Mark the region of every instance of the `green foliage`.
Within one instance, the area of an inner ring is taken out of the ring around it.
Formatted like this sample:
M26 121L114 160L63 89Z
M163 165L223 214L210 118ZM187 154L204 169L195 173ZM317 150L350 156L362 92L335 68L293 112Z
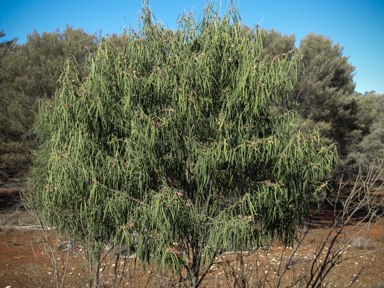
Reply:
M341 160L334 176L342 173L357 173L361 165L367 168L374 159L382 157L380 126L378 115L382 115L377 111L381 105L378 101L373 101L375 97L379 99L374 93L367 93L363 95L354 93L353 73L355 68L348 62L348 57L343 56L343 49L337 44L333 44L331 39L320 35L309 34L302 40L299 49L294 48L294 35L287 36L272 30L268 31L262 30L264 53L272 56L283 52L294 51L292 55L299 53L303 55L298 75L298 81L289 97L291 101L282 101L273 109L289 109L296 110L298 114L294 121L296 127L293 131L300 131L306 135L318 130L322 138L322 144L327 145L336 142Z
M91 72L85 80L79 77L77 64L71 58L60 80L60 88L50 102L42 102L34 129L41 143L31 174L29 198L32 207L43 211L44 215L64 233L95 244L99 249L93 253L97 259L101 243L115 239L134 246L140 259L163 268L172 267L175 272L184 270L191 286L198 287L220 249L243 249L250 246L265 244L275 238L291 244L297 229L324 186L321 180L330 173L336 162L336 152L333 146L322 147L317 133L306 137L292 131L293 112L286 112L271 116L271 106L287 96L293 86L297 57L279 54L272 59L263 57L260 31L250 31L246 36L239 34L242 28L239 15L234 5L221 19L212 3L208 3L201 18L196 22L191 14L181 15L177 33L164 29L161 24L155 24L150 10L146 5L140 17L140 35L131 29L123 36L124 47L107 40L101 42L98 52L90 62Z
M360 141L352 146L351 152L346 156L346 166L353 171L357 171L360 167L363 171L367 171L370 166L378 159L384 159L384 119L379 115L384 115L384 94L380 95L373 93L367 93L363 95L356 95L358 98L358 112L359 122L365 129L364 136L359 139Z
M33 135L29 134L37 111L36 100L51 98L59 86L58 80L65 66L65 62L68 57L76 59L80 76L85 77L90 71L86 58L89 52L93 52L97 49L98 39L96 35L90 35L79 28L75 30L68 26L63 32L56 31L52 33L45 32L41 34L35 32L28 36L27 42L22 45L17 45L15 40L6 42L0 45L0 121L0 170L11 176L26 170L31 162L31 151L37 147Z
M261 35L263 47L263 51L262 54L268 56L266 55L273 57L280 54L284 53L288 54L288 58L295 50L295 35L290 35L284 34L283 36L281 32L276 31L273 29L267 30L263 29L260 31Z
M93 52L97 49L98 39L95 34L91 35L85 32L81 29L74 29L68 26L61 34L58 29L53 33L44 32L41 35L35 31L27 37L27 42L19 46L17 55L4 59L4 64L2 76L3 81L12 85L12 89L25 94L30 98L51 98L55 91L59 87L57 81L63 70L65 62L68 57L73 57L77 61L79 73L83 77L89 73L89 67L87 63L86 58L89 52Z
M315 35L312 33L301 39L298 52L303 55L297 81L292 97L298 104L297 111L305 119L312 119L315 123L329 129L320 131L322 135L332 140L337 144L339 155L343 157L348 153L348 149L353 142L358 138L361 132L361 128L357 120L357 107L355 98L351 97L355 87L353 80L353 73L355 68L348 62L348 57L343 56L343 48L338 44L334 44L330 38L326 38L322 35Z
M20 137L28 132L28 125L30 125L30 111L24 104L19 94L8 90L8 84L5 79L7 74L7 70L9 59L16 57L18 50L17 39L13 39L13 40L0 43L0 83L1 87L0 94L0 170L1 180L5 180L11 175L16 174L22 170L30 161L30 155L28 150L29 146L28 138ZM6 36L1 30L0 38Z

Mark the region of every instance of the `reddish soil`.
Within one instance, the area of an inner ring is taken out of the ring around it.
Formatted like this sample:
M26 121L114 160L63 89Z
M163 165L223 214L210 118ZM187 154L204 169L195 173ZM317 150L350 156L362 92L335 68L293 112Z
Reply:
M293 264L289 266L283 278L281 287L287 287L293 279L299 279L308 276L314 257L317 253L321 255L319 259L324 259L329 247L330 240L322 252L318 253L319 247L331 230L334 212L325 210L321 214L313 217L313 222L306 238L297 251L290 248L285 250L279 244L273 245L268 251L260 250L245 258L242 266L238 254L221 254L203 283L208 287L230 287L243 277L248 283L254 283L266 276L267 287L276 287L277 281L291 258ZM19 208L0 210L0 287L52 287L53 269L43 235L31 213ZM375 227L370 226L363 229L362 242L356 243L351 241L348 250L343 253L344 262L338 264L330 273L327 281L336 281L333 287L348 287L354 279L353 287L384 287L384 251L383 226L381 222ZM174 281L166 277L161 278L147 268L144 272L139 266L133 267L134 258L122 258L114 265L115 257L107 257L103 262L100 273L106 287L113 281L114 269L117 268L117 279L123 279L119 287L144 287L146 283L150 287L158 287L160 282ZM84 255L80 246L69 254L69 260L66 272L65 287L86 287L86 264ZM57 252L64 247L65 239L59 236L57 230L50 230L48 234L50 238L50 244L54 251L60 276L64 274L64 270L66 266L66 252ZM366 222L356 226L353 232L349 232L357 223L355 218L336 242L347 241L361 229Z

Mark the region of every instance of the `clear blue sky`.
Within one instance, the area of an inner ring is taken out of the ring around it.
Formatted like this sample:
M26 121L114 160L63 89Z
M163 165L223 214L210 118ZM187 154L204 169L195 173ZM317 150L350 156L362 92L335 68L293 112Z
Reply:
M296 46L299 46L299 41L309 33L322 34L344 47L344 56L350 56L349 60L352 65L356 67L354 80L357 84L356 91L362 92L374 90L378 93L384 94L384 0L325 0L321 1L303 0L288 1L278 0L236 0L244 23L251 27L260 22L264 29L274 29L285 34L296 34ZM124 26L136 28L138 12L142 5L142 0L95 0L91 1L79 0L54 1L50 0L11 0L0 2L0 28L7 35L1 40L9 40L15 37L19 38L19 43L25 43L26 35L36 29L38 33L54 31L58 27L63 31L67 24L76 28L80 27L87 31L93 33L102 29L103 34L119 33L123 31ZM184 10L188 11L192 9L196 15L200 14L204 5L204 0L151 0L150 5L156 18L161 20L170 28L175 28L177 16ZM229 0L222 0L222 10L226 10Z

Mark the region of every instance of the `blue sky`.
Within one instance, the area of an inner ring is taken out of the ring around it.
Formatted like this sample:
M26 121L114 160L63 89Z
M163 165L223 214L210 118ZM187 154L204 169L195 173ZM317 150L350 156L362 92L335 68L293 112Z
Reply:
M236 0L244 23L251 27L258 23L265 29L273 29L288 35L296 34L296 45L299 46L299 41L309 33L322 34L344 47L344 56L350 56L349 62L356 67L354 80L357 85L356 92L363 92L372 90L384 95L384 0L356 0L291 1L275 0ZM75 28L81 28L92 33L102 30L103 34L120 33L126 27L131 26L136 29L138 12L142 5L142 0L120 0L114 1L96 0L90 1L76 0L56 1L42 0L26 1L10 0L0 3L0 28L7 35L1 40L9 40L15 37L19 38L19 43L24 43L28 33L32 33L34 28L40 33L47 31L52 32L59 26L61 31L65 29L66 24ZM157 19L161 19L169 28L175 28L178 15L184 10L188 11L192 9L196 15L200 14L204 6L205 0L151 0L150 4L152 11ZM229 0L222 0L222 11L226 10Z

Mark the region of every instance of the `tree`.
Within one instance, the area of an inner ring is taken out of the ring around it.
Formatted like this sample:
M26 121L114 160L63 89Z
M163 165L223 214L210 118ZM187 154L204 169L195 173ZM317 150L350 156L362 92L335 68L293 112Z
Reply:
M0 83L1 87L0 94L0 171L11 176L24 172L28 169L31 161L31 150L36 149L35 136L29 133L37 111L36 99L50 99L59 87L58 79L65 67L65 62L68 57L75 59L78 66L79 73L83 78L90 73L86 57L97 50L98 38L96 34L91 35L80 29L75 29L68 27L62 32L58 30L51 33L45 32L40 34L36 31L29 35L26 44L19 45L13 40L1 45L0 50L1 63L0 72Z
M24 92L30 98L36 99L52 97L58 87L57 81L64 68L65 62L68 57L73 57L77 62L79 72L82 77L90 73L86 57L90 53L94 53L97 48L98 42L98 36L95 34L89 34L81 29L76 29L68 26L62 33L58 29L54 32L44 32L40 35L37 31L27 36L27 42L19 47L18 56L8 60L3 76L5 82L15 84L13 89Z
M359 122L364 129L364 132L357 143L352 144L351 152L346 156L346 165L353 172L358 171L359 168L366 172L373 163L378 163L375 161L384 159L384 120L378 115L384 115L384 94L380 95L373 92L363 94L356 94L358 106L358 113L357 113Z
M300 46L298 51L302 56L297 83L291 97L294 100L298 103L297 111L303 119L310 119L315 123L329 129L324 129L321 134L336 143L340 157L345 157L349 151L350 144L354 143L361 133L361 128L357 120L357 106L356 99L352 96L355 86L353 82L353 73L355 69L348 61L348 57L343 56L343 48L338 44L333 44L332 40L322 35L317 35L310 33L300 41Z
M29 162L29 156L25 157L26 153L24 152L28 146L27 140L20 136L27 133L29 129L25 129L27 125L29 125L30 110L23 103L17 93L7 91L7 84L5 77L9 59L16 57L19 47L17 44L17 39L12 40L0 43L0 84L1 88L0 93L0 183L8 179L12 174L16 174L20 171L20 167L24 166L25 162ZM5 36L2 30L0 33L0 38Z
M78 76L77 65L69 58L67 68L60 78L61 87L50 102L42 103L34 129L42 144L37 152L30 179L30 191L26 194L34 208L43 212L45 216L64 233L88 243L95 265L93 272L94 286L97 286L99 257L104 243L113 240L134 247L138 256L142 261L163 269L170 268L193 288L199 286L221 249L245 249L250 246L266 244L276 238L289 244L295 239L296 231L325 185L322 181L335 165L336 156L334 147L322 147L317 133L305 138L298 133L291 135L291 125L294 115L287 111L273 118L270 113L271 105L287 95L295 81L288 73L297 66L297 59L277 54L274 59L260 57L262 46L258 29L246 37L238 34L242 27L237 8L233 4L223 17L219 17L216 7L209 2L197 23L190 15L183 14L178 21L178 33L173 33L154 21L149 6L145 5L140 16L140 35L132 29L125 33L123 49L106 40L102 41L96 56L91 63L91 73L84 81Z
M276 31L273 29L268 30L262 29L261 33L263 48L263 54L273 57L280 54L285 53L289 55L295 51L295 35L293 34L289 35L285 34L283 36L281 32Z

